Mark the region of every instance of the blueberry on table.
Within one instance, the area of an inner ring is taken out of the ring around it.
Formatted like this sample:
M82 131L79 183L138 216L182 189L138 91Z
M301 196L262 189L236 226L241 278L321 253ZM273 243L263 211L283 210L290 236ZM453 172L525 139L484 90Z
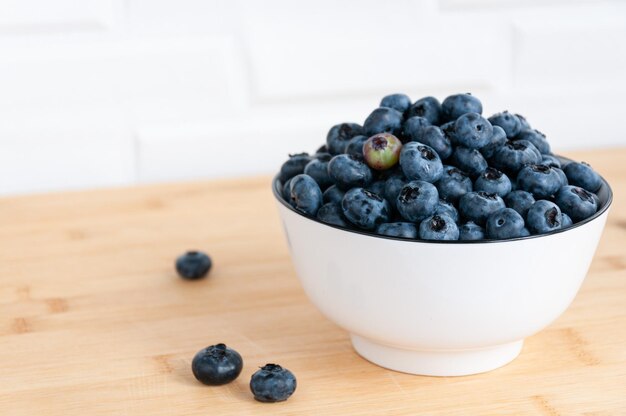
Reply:
M380 171L390 169L398 163L399 158L402 147L401 141L393 135L389 133L379 133L367 139L363 145L363 154L365 161L370 168Z
M262 402L278 402L286 400L293 394L297 386L297 382L295 376L288 370L276 364L266 364L253 374L250 381L250 388L256 400Z
M363 135L358 135L349 140L347 144L344 152L349 155L353 155L359 157L363 157L363 145L368 139L368 137Z
M330 154L335 155L343 153L349 141L355 136L363 134L363 129L359 124L353 123L342 123L334 126L330 129L327 135L327 149Z
M491 158L497 149L502 146L507 142L506 132L499 126L493 126L493 131L488 143L480 149L481 154L487 159Z
M418 180L409 182L402 188L396 200L396 207L401 216L407 221L414 222L418 222L434 214L439 202L438 190L435 186L428 182Z
M417 238L417 229L415 224L407 222L394 222L392 223L384 223L379 225L376 230L376 233L380 235L413 239Z
M177 258L175 266L178 273L183 279L194 280L199 279L207 275L212 266L211 258L205 253L198 251L189 251Z
M426 126L421 131L418 142L420 142L434 149L442 160L448 159L451 156L453 149L451 141L447 135L438 126Z
M472 112L482 114L482 104L477 98L468 93L463 94L457 94L449 96L441 103L441 110L443 117L446 121L450 121L455 120L464 114Z
M580 187L569 185L561 188L556 195L556 204L560 207L561 211L568 215L574 223L584 220L594 214L598 210L599 205L594 194Z
M380 107L387 107L392 108L402 113L404 113L411 105L411 100L407 95L398 93L384 96L380 103Z
M531 206L535 203L535 199L533 195L529 192L521 190L516 190L511 192L504 197L504 201L507 207L511 208L518 212L523 218L526 218L527 213Z
M531 142L540 152L542 154L550 154L551 149L545 135L537 130L527 129L521 131L513 140L517 141L519 140L523 140Z
M288 159L281 167L280 173L279 177L282 183L284 183L295 175L303 173L306 165L313 159L308 153L299 153L297 154L290 154Z
M407 112L407 118L409 117L418 116L427 119L430 124L439 124L441 113L441 105L435 97L429 96L420 99L416 101L413 105L411 105Z
M457 146L454 151L451 157L451 163L455 165L461 170L465 172L472 178L477 178L480 174L486 170L489 165L479 150L461 146Z
M290 197L289 201L293 207L307 215L314 216L316 215L317 211L322 204L322 193L318 184L311 176L304 174L300 174L291 179L290 188Z
M390 214L390 207L388 202L382 197L376 194L370 192L362 188L354 188L346 192L341 204L344 216L353 224L360 228L368 230L373 230L380 224L388 221Z
M481 240L485 238L485 232L484 228L476 224L472 221L468 221L459 227L459 240L472 241Z
M197 380L207 385L222 385L230 382L236 379L242 371L243 365L243 360L239 353L223 344L218 344L209 346L199 351L194 357L192 363L192 371Z
M423 220L420 224L419 229L419 238L427 240L458 240L459 236L459 230L454 220L448 216L436 214Z
M504 111L493 115L488 119L491 124L495 126L500 126L505 132L508 139L512 138L518 135L522 129L522 125L518 117L514 114L509 113L508 111Z
M402 129L403 114L399 111L395 109L386 107L379 107L372 112L366 119L363 125L363 130L365 135L370 136L380 133L388 132L397 136L401 133Z
M561 177L555 168L541 164L539 165L525 165L519 172L517 178L517 189L527 191L533 194L536 198L540 199L547 198L553 195L563 186Z
M581 187L590 192L595 192L600 188L602 184L600 176L592 169L590 165L584 162L579 163L573 162L565 166L563 170L570 184Z
M490 122L477 113L466 113L457 119L454 126L454 135L456 143L462 146L472 149L479 149L489 144L491 138L493 133L493 128Z
M473 190L473 185L471 180L467 174L461 170L453 166L444 166L443 172L441 177L435 184L439 193L439 197L442 199L455 204L461 196Z
M524 220L520 214L511 208L504 208L491 214L488 218L486 224L486 233L488 238L493 239L500 239L498 240L521 237L526 233L523 230L525 226Z
M328 168L328 172L331 178L338 187L343 190L348 190L354 187L364 187L370 184L373 179L373 175L371 169L364 163L363 159L352 155L342 154L333 157L329 163Z
M410 180L420 180L432 183L436 182L440 178L443 173L443 165L439 156L435 150L429 146L416 142L409 142L404 145L400 153L400 166L405 176Z
M562 221L561 209L554 203L546 200L538 200L530 208L527 214L527 225L531 232L538 234L541 234L560 229L562 226L563 219Z
M473 187L475 191L483 191L489 193L494 193L502 197L511 192L511 182L508 176L494 168L488 167L476 180Z
M483 226L486 222L487 218L493 213L505 208L505 204L501 197L495 194L479 191L477 192L469 192L462 196L459 201L459 211L462 217L479 225Z

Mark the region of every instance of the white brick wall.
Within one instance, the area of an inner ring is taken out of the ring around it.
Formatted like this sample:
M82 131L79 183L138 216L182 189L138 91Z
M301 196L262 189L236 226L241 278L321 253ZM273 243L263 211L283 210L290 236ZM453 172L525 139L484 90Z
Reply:
M329 126L342 121L362 122L384 93L403 91L414 97L471 91L482 99L487 113L508 109L521 113L548 135L555 149L626 145L626 135L619 128L626 102L626 3L617 1L427 0L362 1L203 0L5 0L0 1L0 194L4 194L273 172L289 152L312 151L323 142Z

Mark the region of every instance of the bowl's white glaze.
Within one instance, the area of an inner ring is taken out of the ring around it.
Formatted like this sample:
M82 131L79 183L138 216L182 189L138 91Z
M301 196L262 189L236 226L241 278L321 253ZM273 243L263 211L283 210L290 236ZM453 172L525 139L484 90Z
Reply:
M278 191L279 184L275 179L274 192L297 274L310 300L329 319L349 332L356 351L371 362L390 369L415 374L445 376L472 374L492 370L513 360L521 351L523 339L543 329L564 312L574 298L589 268L607 218L611 201L611 190L605 181L599 195L603 205L595 216L564 231L506 241L460 242L425 242L375 236L327 225L298 213L284 201Z

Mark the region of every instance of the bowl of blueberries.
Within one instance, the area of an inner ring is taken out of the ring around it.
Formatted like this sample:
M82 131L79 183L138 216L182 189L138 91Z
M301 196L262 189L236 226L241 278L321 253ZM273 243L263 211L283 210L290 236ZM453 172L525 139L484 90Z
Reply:
M591 263L609 212L613 196L609 184L587 164L554 155L544 134L533 128L523 116L506 111L485 117L481 102L471 94L454 94L441 101L429 96L414 102L405 94L389 94L362 124L342 123L331 127L324 145L314 154L291 154L271 183L295 268L307 296L326 317L349 332L354 349L365 359L388 369L420 375L455 376L485 372L505 365L520 355L524 339L540 331L561 315L575 298Z

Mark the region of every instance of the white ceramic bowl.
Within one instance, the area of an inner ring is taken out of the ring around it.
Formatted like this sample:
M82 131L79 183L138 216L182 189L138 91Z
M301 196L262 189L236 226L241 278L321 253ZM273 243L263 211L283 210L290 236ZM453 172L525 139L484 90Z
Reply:
M274 179L273 189L296 271L306 293L315 306L329 319L349 332L355 350L366 359L383 367L407 373L441 376L460 376L488 371L509 363L520 353L524 338L534 334L547 326L566 310L576 295L588 270L605 224L612 199L611 189L605 180L598 194L602 206L594 216L563 231L505 241L453 242L420 241L370 235L364 232L342 229L305 216L294 209L282 198L279 180Z

